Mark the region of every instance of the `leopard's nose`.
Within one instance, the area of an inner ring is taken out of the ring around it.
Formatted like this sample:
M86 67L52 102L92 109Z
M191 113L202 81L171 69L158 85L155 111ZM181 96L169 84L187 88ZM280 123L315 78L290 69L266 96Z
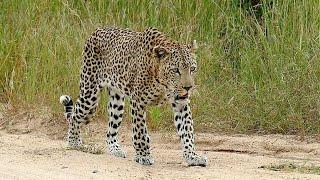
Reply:
M184 86L183 89L186 89L184 90L188 91L193 87L191 86Z

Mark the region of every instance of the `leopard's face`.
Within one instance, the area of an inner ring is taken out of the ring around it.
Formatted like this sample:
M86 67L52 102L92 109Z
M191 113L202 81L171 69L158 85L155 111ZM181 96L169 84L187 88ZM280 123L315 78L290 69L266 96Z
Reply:
M182 101L188 98L195 86L194 81L195 76L197 69L197 65L195 53L196 47L196 43L195 41L190 45L180 45L182 44L177 45L172 48L168 47L162 51L156 51L157 56L160 60L159 72L159 76L163 83L166 84L166 90L169 95L177 101Z

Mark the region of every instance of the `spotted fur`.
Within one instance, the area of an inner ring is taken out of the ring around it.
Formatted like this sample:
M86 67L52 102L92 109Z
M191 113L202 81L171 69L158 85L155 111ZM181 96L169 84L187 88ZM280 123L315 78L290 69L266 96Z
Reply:
M121 123L124 111L124 98L129 97L132 119L132 137L133 143L136 153L134 160L140 164L149 165L153 164L154 160L150 154L150 138L147 131L146 120L146 106L151 105L158 105L168 101L172 106L174 114L174 123L176 127L182 143L183 155L189 165L207 166L207 157L196 155L194 148L193 122L189 104L189 95L194 86L194 76L197 66L195 58L195 52L196 46L195 42L190 45L184 45L170 39L155 28L149 28L142 32L138 32L126 29L114 28L98 28L90 37L85 44L80 79L80 93L74 107L70 96L65 95L60 97L60 101L65 107L65 116L68 121L69 126L68 131L68 142L70 147L81 150L85 149L90 152L82 143L80 132L80 127L82 123L87 124L95 112L99 101L99 94L106 87L109 91L109 102L107 108L109 117L108 128L106 139L107 145L110 153L119 157L126 157L126 153L121 148L118 138L118 130Z

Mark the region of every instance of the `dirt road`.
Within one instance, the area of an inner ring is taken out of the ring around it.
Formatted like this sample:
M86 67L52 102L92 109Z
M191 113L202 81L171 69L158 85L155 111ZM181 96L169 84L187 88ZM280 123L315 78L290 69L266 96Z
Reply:
M114 157L108 154L103 154L95 155L66 149L66 143L61 140L52 140L40 134L22 134L18 135L10 134L0 131L0 179L320 179L319 175L294 172L273 171L259 167L264 165L286 163L291 163L307 165L320 165L320 144L316 143L295 140L293 136L220 136L208 134L201 134L196 136L198 150L202 153L206 154L209 160L209 167L189 167L183 162L177 136L168 134L150 134L153 139L152 146L153 146L152 153L155 158L155 164L151 166L142 166L132 161L133 155L133 150L129 135L125 135L121 136L122 143L124 148L128 153L128 157L124 159ZM103 139L97 138L96 142L102 146Z

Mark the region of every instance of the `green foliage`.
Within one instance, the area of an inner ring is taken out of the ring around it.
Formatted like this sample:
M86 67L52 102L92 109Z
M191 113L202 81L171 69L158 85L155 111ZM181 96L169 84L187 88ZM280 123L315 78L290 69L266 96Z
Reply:
M77 97L82 48L86 39L95 28L102 26L118 26L138 30L142 30L149 26L156 27L174 39L185 43L197 39L200 46L198 53L199 71L197 79L197 90L199 95L192 98L193 114L196 127L206 131L216 131L246 133L260 132L265 133L307 134L320 132L319 112L320 66L320 5L318 0L294 0L282 1L276 0L254 1L243 0L223 1L206 0L200 1L163 1L157 0L151 1L143 0L135 1L115 0L107 1L103 0L81 1L53 0L5 0L0 2L1 15L0 20L0 101L15 104L43 105L51 107L54 112L60 113L62 109L58 102L60 94L71 94L73 98ZM163 107L165 114L151 108L151 118L158 128L166 128L171 122L172 116L168 107ZM98 113L102 114L106 103L102 102Z
M297 172L307 174L315 174L320 175L320 167L318 166L313 166L315 165L310 166L304 165L298 165L294 163L284 162L286 163L280 164L272 164L265 166L260 166L259 168L267 169L272 171L276 171L293 172Z

